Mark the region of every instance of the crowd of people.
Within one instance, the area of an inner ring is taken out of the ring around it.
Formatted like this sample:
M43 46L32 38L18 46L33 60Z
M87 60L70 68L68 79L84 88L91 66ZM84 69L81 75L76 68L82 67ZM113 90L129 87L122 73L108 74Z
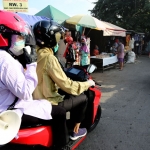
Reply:
M72 37L71 36L71 32L66 31L68 32L67 33L65 37L65 43L67 46L64 55L63 55L66 59L66 67L74 65L82 65L80 66L88 65L90 62L90 55L92 56L96 56L101 54L99 47L96 45L95 45L93 50L90 53L90 50L88 46L87 47L87 42L85 36L82 35L80 41L74 41ZM128 46L132 49L131 50L137 54L137 56L139 55L139 51L136 45L136 43L133 37L130 36L130 39L127 35L126 40L125 40L122 38L117 37L110 41L108 40L106 48L106 52L111 53L112 53L112 57L113 55L117 55L119 66L119 70L121 71L123 70L123 66L125 61L125 56L129 54L126 54L125 51L125 46L129 45Z
M126 37L113 37L115 36L110 37L106 44L104 52L112 54L111 56L117 55L119 66L119 70L122 71L124 63L128 62L135 62L136 58L138 58L143 52L144 51L148 53L150 59L150 38L150 36L144 37L143 34L127 34ZM101 55L103 53L99 48L97 45L95 45L93 50L90 51L87 45L87 42L85 36L81 36L81 40L76 42L72 40L73 45L75 45L75 49L74 47L75 52L74 59L71 64L71 65L75 64L80 65L84 65L88 64L90 59L90 55L93 56ZM128 57L128 52L132 52L130 53L132 56L132 61L131 61L127 59L131 57ZM65 54L64 56L66 59L66 65L68 61L68 60ZM68 45L67 47L66 51L68 51ZM70 45L69 43L67 44Z
M124 48L125 48L123 40L120 38L120 39L118 38L114 39L114 43L112 43L112 46L110 42L106 43L109 44L108 47L105 47L110 49L105 49L109 51L107 52L112 54L112 56L115 55L117 55L119 66L119 70L121 71L123 70L124 58L125 54L124 52ZM92 52L92 56L96 56L101 54L100 53L99 49L97 45L95 45L95 47Z
M123 70L123 66L125 62L129 63L133 62L131 63L135 62L136 58L138 58L144 51L148 53L150 58L150 42L149 38L150 36L144 37L143 34L127 34L125 38L119 37L110 37L107 42L106 45L106 52L109 53L114 53L112 54L117 55L119 65L119 69L120 71ZM129 58L132 58L132 60L130 59L129 61ZM130 55L131 57L128 56Z
M64 41L67 46L66 45L66 49L63 55L64 58L65 56L66 62L65 68L66 67L70 66L69 67L73 65L78 65L82 66L90 64L90 51L87 41L86 37L82 35L78 41L73 41L75 40L71 37L71 33L70 31L66 31L66 32L65 36Z
M55 54L58 50L58 43L63 33L63 29L60 25L52 23L54 21L40 21L35 24L32 30L26 23L25 21L16 14L0 10L0 16L4 16L0 20L0 26L4 27L0 29L0 93L1 97L0 104L0 113L7 110L11 109L17 113L22 119L21 126L28 125L36 124L47 121L47 123L52 122L52 126L54 133L54 149L61 150L65 146L68 141L67 135L68 131L66 124L66 111L72 111L76 113L76 118L71 118L74 122L74 127L72 133L71 131L70 139L75 140L88 134L86 128L80 128L80 124L84 118L87 104L87 97L83 92L89 89L88 88L95 85L94 81L90 79L84 82L80 82L74 81L68 78L64 72L58 60L55 56ZM89 51L86 44L86 40L83 38L80 45L79 50L79 54L82 58L80 63L83 65L88 64L87 58ZM37 60L33 59L29 51L29 46L34 47L36 46ZM69 42L66 40L68 42L68 46L74 42L71 38ZM67 49L65 56L67 56Z

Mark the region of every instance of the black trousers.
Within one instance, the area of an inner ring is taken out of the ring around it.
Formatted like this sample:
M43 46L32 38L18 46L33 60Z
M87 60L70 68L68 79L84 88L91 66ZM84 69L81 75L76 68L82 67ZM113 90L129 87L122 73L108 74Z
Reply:
M66 145L66 144L68 141L68 136L67 138L68 132L66 124L66 111L63 107L59 106L57 106L53 105L52 108L52 112L51 114L53 119L49 120L45 120L41 119L31 116L24 114L23 113L21 126L26 126L38 124L43 123L50 124L48 125L52 126L53 131L53 135L54 145L61 146L59 147Z
M87 99L86 95L82 94L78 96L74 96L67 94L65 97L63 102L59 103L59 105L52 105L52 110L51 114L53 119L51 120L45 120L41 119L31 116L24 114L23 113L21 126L28 126L43 123L50 124L48 125L52 126L53 131L54 145L57 145L57 147L65 146L69 139L68 135L68 131L66 123L66 111L71 111L74 117L73 118L76 124L77 123L81 123L84 118L87 105Z
M66 110L67 111L71 111L71 112L73 115L73 119L75 123L79 123L83 121L81 120L83 120L85 116L85 112L87 107L87 98L85 94L83 94L76 96L71 95L67 94L66 95L63 102L61 102L57 105L64 107Z

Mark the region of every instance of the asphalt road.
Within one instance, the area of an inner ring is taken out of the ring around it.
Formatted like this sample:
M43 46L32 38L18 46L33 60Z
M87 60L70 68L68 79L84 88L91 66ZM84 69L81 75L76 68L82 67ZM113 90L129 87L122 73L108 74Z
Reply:
M90 133L88 135L84 142L79 146L77 150L150 150L150 58L147 56L140 56L134 64L126 64L122 72L117 69L113 69L107 70L102 73L97 71L93 75L96 81L102 84L101 89L102 93L101 102L102 112L102 116L100 121L97 127Z

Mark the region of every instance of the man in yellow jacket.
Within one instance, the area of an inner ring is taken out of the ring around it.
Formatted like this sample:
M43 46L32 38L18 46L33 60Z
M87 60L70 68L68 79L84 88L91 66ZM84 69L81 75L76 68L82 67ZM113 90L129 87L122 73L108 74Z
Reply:
M87 132L85 128L79 128L81 123L84 118L84 116L87 104L87 97L83 94L82 93L87 90L91 86L95 85L95 82L93 80L89 80L86 82L80 82L74 81L67 77L62 68L58 60L54 55L54 54L58 49L57 43L58 43L61 37L61 33L62 29L59 25L57 25L50 21L40 21L35 24L33 28L33 31L35 35L36 41L38 46L37 51L37 69L38 81L38 85L33 94L34 99L46 99L52 103L54 105L58 105L63 107L68 111L72 110L76 107L76 113L75 124L73 132L71 136L69 137L73 140L75 140L80 137L85 136ZM65 96L58 93L58 87L62 90L69 94Z

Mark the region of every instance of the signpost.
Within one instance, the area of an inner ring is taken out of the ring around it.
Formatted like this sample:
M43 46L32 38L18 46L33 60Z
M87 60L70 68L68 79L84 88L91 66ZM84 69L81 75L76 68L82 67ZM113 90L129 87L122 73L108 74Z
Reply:
M17 12L28 12L28 0L3 0L3 9L8 11Z

